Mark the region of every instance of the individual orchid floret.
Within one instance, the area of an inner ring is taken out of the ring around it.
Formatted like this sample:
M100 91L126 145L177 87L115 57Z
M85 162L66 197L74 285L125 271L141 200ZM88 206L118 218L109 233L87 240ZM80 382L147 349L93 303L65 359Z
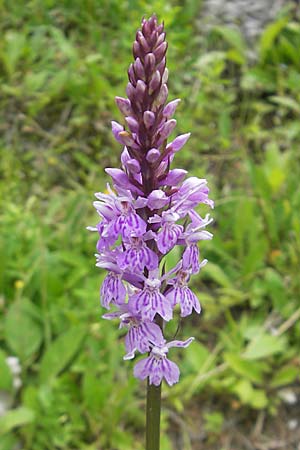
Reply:
M212 209L214 206L214 202L208 198L209 190L207 186L207 179L200 179L196 177L190 177L184 181L179 189L172 198L174 207L177 211L181 211L184 215L191 209L196 207L201 203L209 205Z
M192 337L185 341L173 341L163 345L164 346L157 346L153 347L148 357L138 361L134 368L134 373L135 377L142 379L149 377L149 383L159 387L163 379L171 386L179 381L180 372L178 366L173 362L168 359L166 355L171 347L176 347L187 348L194 339L193 337Z
M187 173L187 171L182 169L171 169L168 174L160 180L159 185L162 186L176 186L176 187L182 182L185 177Z
M161 217L157 215L154 216L149 219L149 223L156 223L161 225L161 229L157 234L156 240L158 249L162 254L168 253L176 244L179 237L183 231L183 226L175 223L180 219L180 215L173 211L169 210L167 211L163 211Z
M149 270L157 269L158 265L158 257L156 253L147 246L146 241L152 238L152 232L145 233L144 235L133 231L128 239L125 240L124 243L125 250L118 255L117 260L119 267L123 270L128 269L131 271L136 271L143 272L145 267Z
M129 304L132 310L136 312L141 314L142 319L147 320L153 321L156 314L160 315L165 321L171 320L172 316L172 309L171 304L167 298L160 292L161 283L156 270L153 271L149 272L149 278L145 278L144 287L139 293L135 294L129 298Z
M94 205L97 211L105 220L105 225L101 231L101 237L105 239L109 238L115 241L120 234L124 238L128 237L132 231L141 234L145 233L147 226L146 222L136 213L135 209L136 205L131 195L118 197L118 196L110 194L110 195L100 193L95 196L101 201L95 201ZM145 203L141 202L139 203L142 205Z
M124 357L123 360L133 359L137 350L142 354L150 351L152 347L157 345L159 346L164 344L165 340L163 336L162 332L159 326L155 323L148 320L144 321L139 318L132 315L122 318L122 326L127 326L128 332L125 338L125 345L127 353Z
M207 225L213 221L208 214L203 220L195 211L189 214L192 218L192 222L187 226L185 231L182 236L184 240L186 248L185 249L182 256L183 267L187 269L191 269L193 274L198 273L201 267L200 262L200 255L199 251L198 242L202 240L210 240L214 237L211 233L203 229Z
M133 359L136 351L143 353L149 352L153 346L163 346L165 342L161 329L157 324L148 320L142 320L141 315L139 314L134 314L127 303L119 306L119 310L115 312L103 314L103 318L110 320L118 318L120 321L120 328L127 328L128 331L125 338L126 355L124 356L123 360Z
M181 317L185 317L191 314L194 308L196 313L200 314L201 310L201 307L198 299L188 286L188 283L190 279L191 271L182 267L179 270L175 279L169 281L168 283L172 285L171 289L166 292L166 297L170 302L173 307L179 303L181 311ZM208 262L205 260L198 266L202 267Z
M108 310L110 307L110 303L113 302L118 305L123 304L125 300L126 294L126 289L122 281L122 275L118 273L112 272L108 272L108 273L103 282L100 292L101 305Z
M169 197L166 195L164 191L160 190L154 190L149 194L148 198L148 202L147 205L150 210L153 210L160 209L166 206L170 201Z

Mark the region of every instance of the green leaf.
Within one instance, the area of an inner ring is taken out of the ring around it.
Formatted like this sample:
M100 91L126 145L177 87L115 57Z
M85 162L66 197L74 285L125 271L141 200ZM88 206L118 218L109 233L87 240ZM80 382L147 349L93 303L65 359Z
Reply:
M199 373L203 367L207 360L210 355L210 353L204 345L197 341L188 347L185 353L185 360L184 369L186 369L190 371Z
M15 436L11 433L7 434L5 434L5 435L1 437L0 448L0 450L11 450L17 448L18 448L18 442L16 436Z
M280 106L282 106L297 113L300 113L300 105L297 101L292 98L285 96L270 96L269 99L276 104Z
M24 407L20 407L13 410L8 411L4 416L0 418L0 435L7 433L16 427L22 426L33 422L35 418L34 411L28 408Z
M258 409L264 409L268 404L268 399L266 394L264 390L260 389L253 389L252 396L250 400L250 404L253 408Z
M217 412L213 412L207 413L209 412L204 413L204 418L205 422L204 424L204 428L207 432L214 433L219 433L221 432L224 421L224 417L222 413L215 411Z
M40 378L41 382L46 382L60 374L68 365L80 349L86 333L85 329L80 327L73 327L53 341L44 355L41 362L40 371Z
M286 342L284 337L278 337L271 335L266 334L262 334L255 337L249 344L243 356L248 359L258 359L262 358L279 353L285 350L286 346Z
M221 35L228 44L232 47L238 50L239 50L239 52L243 53L246 47L246 45L243 37L240 31L234 28L229 27L225 26L218 26L213 29L217 32L217 33Z
M251 383L248 380L244 379L235 384L233 388L233 392L235 392L240 398L241 402L249 405L256 409L262 409L266 407L268 403L267 397L264 391L260 389L254 389Z
M246 360L240 356L232 353L225 353L224 359L232 370L238 374L248 379L253 382L258 383L262 383L262 373L259 366L257 362L249 361Z
M285 17L267 26L262 35L261 34L260 45L260 51L262 58L265 58L267 54L272 48L275 40L280 33L286 25L289 19Z
M4 335L7 343L10 348L20 359L24 360L33 355L39 348L43 339L41 326L37 318L37 311L33 304L28 300L22 299L11 304L5 318L4 327Z
M1 373L0 380L0 391L3 390L11 390L12 386L12 374L6 362L6 357L5 353L1 350L0 351L0 375Z
M275 270L271 268L267 268L265 272L264 288L270 296L272 300L274 306L278 311L282 311L285 306L286 306L287 302L286 290L284 284L282 277Z
M249 403L250 400L252 395L253 390L252 385L250 381L245 379L242 379L234 384L233 390L239 397L243 403Z
M271 382L271 387L272 387L276 388L277 387L286 385L293 382L297 377L299 374L299 369L294 366L284 366L276 373L275 374Z
M228 276L226 274L221 267L211 262L205 266L205 272L204 272L206 276L214 281L220 285L228 288L232 287L232 283Z
M89 371L86 371L83 381L82 387L83 391L84 401L86 406L89 413L94 413L102 410L106 402L108 397L112 394L113 388L110 382L100 383L99 381L99 377Z

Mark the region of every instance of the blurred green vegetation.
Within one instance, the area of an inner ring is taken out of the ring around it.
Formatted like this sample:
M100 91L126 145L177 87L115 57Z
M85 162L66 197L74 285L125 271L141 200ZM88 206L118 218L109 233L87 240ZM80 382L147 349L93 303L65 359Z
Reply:
M217 440L224 420L234 410L244 417L262 409L272 418L280 409L280 389L297 381L299 370L300 318L300 215L300 120L300 24L297 10L288 5L275 22L266 27L256 47L257 57L254 61L242 36L232 27L215 27L205 34L201 27L201 6L197 0L147 2L143 0L41 0L5 2L0 3L0 171L0 317L0 398L10 398L10 411L0 418L0 450L12 450L20 440L25 450L82 449L143 449L144 386L132 377L132 363L121 361L124 352L121 334L112 323L100 320L98 293L103 274L94 268L93 252L95 240L84 228L97 220L92 207L93 193L105 187L104 167L118 165L120 148L110 134L110 119L121 119L114 103L114 95L123 95L126 83L126 70L131 58L131 43L142 16L155 12L165 21L169 42L170 98L181 97L182 101L177 113L178 133L192 130L192 138L177 159L177 167L185 167L194 175L208 178L216 204L213 242L202 243L202 253L210 262L193 284L202 304L203 315L186 320L178 337L196 336L197 341L184 352L174 352L174 360L181 358L182 381L171 389L164 388L163 430L170 432L163 437L163 450L172 449L171 410L183 417L187 424L193 421L188 412L191 406L201 418L206 434ZM5 358L12 355L20 358L22 387L16 389ZM184 450L192 448L189 435L183 427Z

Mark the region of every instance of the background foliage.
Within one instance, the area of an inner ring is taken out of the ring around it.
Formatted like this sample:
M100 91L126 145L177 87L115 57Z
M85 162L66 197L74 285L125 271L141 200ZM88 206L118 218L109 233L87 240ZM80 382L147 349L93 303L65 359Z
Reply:
M174 353L182 368L181 382L171 389L164 388L163 449L183 448L196 449L204 441L207 448L220 448L222 434L231 417L238 415L240 423L255 422L261 411L271 424L280 415L283 389L290 385L299 390L300 303L299 299L300 219L299 159L300 117L300 26L297 9L288 5L275 22L267 26L256 45L254 58L238 29L218 26L204 32L201 26L201 8L197 0L152 2L151 6L144 0L96 0L28 1L16 0L12 2L0 1L0 154L1 158L0 269L0 400L7 410L0 419L0 450L12 450L19 443L26 450L81 449L143 449L144 387L131 374L133 364L122 362L123 349L119 331L110 323L101 320L97 293L104 274L93 268L95 237L86 233L85 226L95 223L96 217L91 204L93 193L105 187L104 167L117 165L120 149L110 133L110 119L119 117L114 102L114 95L123 95L126 83L126 70L131 58L131 44L142 15L154 12L165 21L169 42L170 98L181 97L182 102L177 114L179 132L193 131L189 145L178 155L177 164L190 170L191 174L208 178L216 204L213 241L202 244L203 254L210 262L193 284L204 309L200 318L193 317L180 326L178 337L196 336L197 341L181 355ZM12 354L20 359L22 386L18 388L5 359Z

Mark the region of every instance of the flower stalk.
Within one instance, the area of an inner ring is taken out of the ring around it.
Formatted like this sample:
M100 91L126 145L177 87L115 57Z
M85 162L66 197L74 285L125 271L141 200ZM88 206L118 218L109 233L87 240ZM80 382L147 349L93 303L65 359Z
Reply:
M133 359L137 352L147 355L135 364L134 375L141 380L147 379L147 401L146 450L159 450L159 435L161 392L161 384L164 379L170 386L178 382L180 373L178 366L167 357L172 347L186 348L195 338L167 341L165 337L167 323L173 318L174 310L179 307L181 317L186 317L194 311L199 314L201 310L199 301L188 285L192 276L197 274L206 263L206 258L200 262L198 241L212 239L212 234L204 229L211 221L208 213L203 219L195 209L202 203L213 208L213 202L208 198L209 191L206 180L193 177L186 178L186 170L171 167L174 157L188 141L190 133L181 134L168 143L169 137L175 128L177 121L173 118L179 99L167 103L168 96L166 58L167 44L163 24L159 24L154 14L148 20L144 19L137 33L133 48L134 61L128 69L129 81L126 90L127 98L116 97L116 103L123 116L127 127L112 121L112 131L115 138L123 147L121 158L121 168L107 168L106 172L112 177L113 187L107 185L107 193L96 193L95 208L101 219L97 226L88 228L98 234L96 265L108 272L100 291L101 305L110 311L103 316L106 320L119 319L120 327L128 329L125 339L126 352L124 360ZM182 256L174 267L166 267L166 255L177 246L182 249Z
M149 378L147 384L147 395L146 418L146 450L159 450L160 446L160 426L161 404L161 384L158 386L149 383Z

